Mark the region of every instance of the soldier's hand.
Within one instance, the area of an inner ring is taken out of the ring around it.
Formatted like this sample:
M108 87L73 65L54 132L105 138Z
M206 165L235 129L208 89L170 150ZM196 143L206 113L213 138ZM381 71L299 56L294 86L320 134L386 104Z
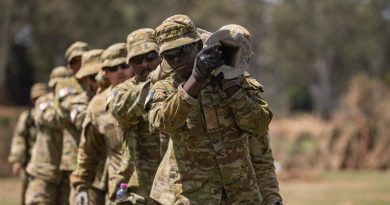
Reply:
M214 44L214 45L202 49L198 54L195 61L195 65L192 74L196 81L202 82L205 81L213 70L224 64L224 60L222 57L222 53L219 49L221 45L219 44Z
M89 199L87 191L79 191L81 192L77 193L76 198L76 205L89 205Z

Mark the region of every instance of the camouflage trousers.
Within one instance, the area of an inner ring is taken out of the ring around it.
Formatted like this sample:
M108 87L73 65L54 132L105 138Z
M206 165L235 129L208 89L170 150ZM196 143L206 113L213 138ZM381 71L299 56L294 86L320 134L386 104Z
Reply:
M68 205L68 195L63 191L64 187L65 189L67 188L63 186L63 183L57 184L43 180L39 178L33 177L31 177L27 188L25 197L27 205Z
M88 190L89 200L89 204L94 205L105 205L106 203L106 191L100 190L92 187L92 188ZM74 205L76 205L76 196L77 194L75 190L73 189L71 189L69 199L71 203L69 204Z
M26 203L26 202L25 198L28 185L30 178L28 174L25 170L24 168L21 173L21 176L20 177L22 182L21 199L21 205L27 204Z

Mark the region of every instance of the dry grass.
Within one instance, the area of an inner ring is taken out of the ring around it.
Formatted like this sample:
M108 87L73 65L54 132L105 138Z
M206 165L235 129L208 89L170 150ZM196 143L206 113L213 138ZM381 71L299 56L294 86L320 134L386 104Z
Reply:
M386 205L390 204L390 182L390 172L379 172L375 171L365 172L347 171L349 172L330 172L319 174L314 173L306 175L309 178L304 178L289 180L280 180L280 190L285 204L292 205L364 205ZM0 205L18 205L20 199L19 194L21 185L18 178L0 178Z
M21 203L20 202L21 182L19 178L11 177L13 178L0 178L0 204L5 205L18 205Z

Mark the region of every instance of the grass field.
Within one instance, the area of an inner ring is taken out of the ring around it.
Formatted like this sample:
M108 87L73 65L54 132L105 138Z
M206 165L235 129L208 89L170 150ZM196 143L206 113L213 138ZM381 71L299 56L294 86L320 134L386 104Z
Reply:
M317 177L308 181L289 181L280 183L281 192L284 198L284 204L289 205L368 205L390 205L390 172L330 172Z
M390 205L390 172L331 172L303 180L294 180L282 181L280 184L281 193L284 199L284 204L287 205ZM18 178L0 178L0 205L19 205L19 196L20 184Z

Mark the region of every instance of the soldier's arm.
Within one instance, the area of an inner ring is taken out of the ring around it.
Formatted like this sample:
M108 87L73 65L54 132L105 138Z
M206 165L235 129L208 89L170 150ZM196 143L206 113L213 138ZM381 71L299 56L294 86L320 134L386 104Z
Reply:
M146 113L144 109L144 105L145 97L141 94L145 92L140 86L136 86L129 81L124 83L120 84L112 89L108 102L108 109L116 119L122 128L126 128L130 127L139 123L139 117Z
M253 136L262 136L268 131L268 127L271 121L273 115L271 111L268 106L268 103L262 99L261 95L260 97L262 86L253 79L252 78L253 82L244 77L239 86L239 88L227 101L228 105L232 110L234 114L236 123L241 130Z
M87 118L82 130L80 146L78 150L77 167L73 173L71 177L71 182L76 191L80 191L83 189L89 188L94 181L96 173L96 171L100 161L106 157L105 152L105 148L106 144L103 136L99 133Z
M19 117L14 131L11 146L11 150L9 155L8 160L11 163L22 163L23 158L24 154L29 150L26 150L26 144L24 135L28 132L28 131L25 125L26 125L26 121L28 116L28 112L23 112Z
M124 137L122 147L122 155L120 164L120 168L116 174L115 175L115 191L112 192L112 196L109 196L111 200L115 200L115 194L116 192L119 188L120 183L128 183L135 170L134 165L134 152L133 147L134 145L132 140L134 139L129 129L125 129L124 132Z
M261 98L260 94L262 91L261 85L255 82L253 78L249 78L250 83L245 77L242 82L241 87L229 100L230 106L234 114L236 123L241 130L249 134L249 140L251 160L256 174L259 189L266 202L265 204L271 204L276 201L281 201L281 197L279 193L278 183L275 171L273 155L269 144L268 127L272 117L272 113L269 109L268 104Z
M177 90L176 90L171 83L164 81L158 81L151 90L150 94L152 101L151 105L151 109L149 113L149 119L151 124L155 127L161 131L169 134L173 134L179 129L185 125L188 114L192 111L198 102L198 100L192 97L185 91L180 84Z
M46 100L38 101L35 107L34 118L35 122L38 126L42 125L55 128L62 127L61 121L58 120L58 114L54 106L53 101L52 99L44 99Z
M89 100L89 98L84 94L86 93L82 93L82 94L75 96L71 99L71 102L69 106L70 108L70 112L69 114L71 125L72 123L77 130L82 130L83 123L86 116Z

